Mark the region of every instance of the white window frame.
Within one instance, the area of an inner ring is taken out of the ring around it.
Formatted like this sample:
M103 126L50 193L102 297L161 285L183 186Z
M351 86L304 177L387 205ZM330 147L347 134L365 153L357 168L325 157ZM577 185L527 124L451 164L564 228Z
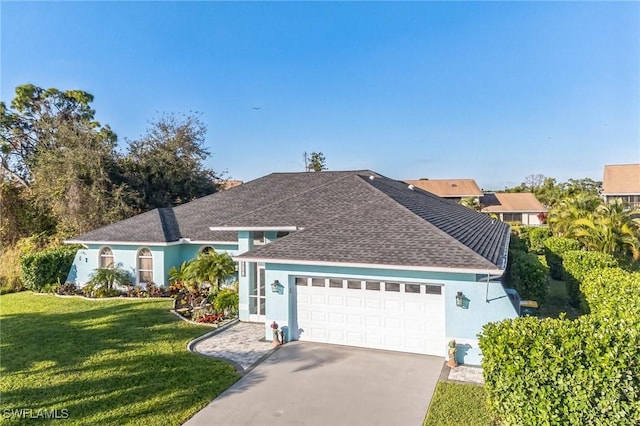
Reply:
M139 249L137 253L136 260L136 273L137 271L136 277L139 284L144 284L150 282L154 282L153 256L153 252L147 247L142 247L144 248ZM141 269L141 259L151 259L151 269ZM151 276L151 281L143 281L141 275L142 272L149 272ZM149 255L143 257L142 254L145 250L149 252Z
M107 246L100 248L98 255L98 267L101 268L105 268L111 265L115 265L115 256L112 248L108 246ZM111 262L103 265L103 259L107 258L111 258ZM110 252L110 255L106 255L103 253L107 250L111 251Z

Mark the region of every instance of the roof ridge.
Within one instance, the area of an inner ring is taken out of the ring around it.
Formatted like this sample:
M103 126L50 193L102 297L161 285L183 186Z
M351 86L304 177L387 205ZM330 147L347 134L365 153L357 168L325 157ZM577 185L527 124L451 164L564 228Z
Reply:
M321 188L331 185L333 185L337 182L350 178L359 176L354 172L345 172L349 173L338 177L320 185L307 189L309 190L302 191L288 197L266 204L264 204L257 208L253 209L233 218L235 221L251 214L265 210L273 206L296 198L314 191ZM305 173L312 173L310 172L295 172L300 174ZM279 174L277 173L272 173L272 175ZM318 173L324 173L323 171Z
M463 243L455 237L432 223L426 219L420 216L416 213L378 188L372 185L369 185L375 190L379 192L392 201L398 206L420 220L420 222L426 224L431 228L442 235L453 241L461 247L471 252L473 256L474 256L497 267L500 267L472 248ZM454 205L458 205L458 204L440 197L414 186L413 191L417 190L421 193L432 198L437 202L441 202L445 204ZM384 178L404 185L403 181L398 181L385 177ZM459 206L465 208L467 207Z

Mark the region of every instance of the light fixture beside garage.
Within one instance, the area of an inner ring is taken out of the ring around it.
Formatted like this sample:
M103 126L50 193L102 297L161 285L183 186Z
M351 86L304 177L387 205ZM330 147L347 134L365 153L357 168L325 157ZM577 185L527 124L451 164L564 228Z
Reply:
M456 306L459 307L463 307L464 297L463 293L460 291L458 291L456 295Z
M272 292L279 292L280 284L278 280L275 280L271 285Z

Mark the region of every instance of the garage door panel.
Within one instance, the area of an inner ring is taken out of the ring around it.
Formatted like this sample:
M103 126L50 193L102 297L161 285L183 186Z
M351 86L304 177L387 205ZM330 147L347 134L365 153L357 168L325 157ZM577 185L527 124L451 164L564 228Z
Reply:
M304 340L364 347L437 355L441 356L444 350L444 309L442 295L419 293L396 292L324 287L296 286L297 294L298 325L305 331L300 338ZM385 288L383 283L380 288Z

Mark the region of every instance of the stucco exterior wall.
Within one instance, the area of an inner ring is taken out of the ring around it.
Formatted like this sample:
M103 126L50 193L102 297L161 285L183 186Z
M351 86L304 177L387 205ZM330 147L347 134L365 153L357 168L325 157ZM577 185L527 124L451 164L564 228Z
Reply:
M195 258L200 250L207 246L212 246L217 252L226 252L233 256L237 254L237 245L179 244L164 246L103 245L89 245L85 248L79 250L76 255L69 275L70 279L78 285L83 286L91 279L91 275L99 265L99 254L103 247L111 247L115 263L121 268L131 273L138 285L137 253L143 248L148 248L153 256L154 284L164 286L169 285L169 270L174 266L179 267L182 262Z
M444 286L442 295L445 313L445 337L447 342L454 338L458 344L458 361L467 364L480 365L481 355L476 338L483 325L489 322L515 317L518 315L500 282L477 282L475 274L429 272L321 266L273 264L266 263L266 279L267 285L266 304L265 339L272 340L270 325L274 320L280 326L286 326L288 340L296 338L295 331L297 325L296 300L292 296L295 276L312 276L329 278L333 277L340 278L351 277L358 279L380 281L402 281L426 284L439 284ZM461 290L465 297L464 307L456 307L456 293ZM276 293L271 291L270 284L277 279L282 286L280 291ZM447 348L442 347L442 356L446 356Z

